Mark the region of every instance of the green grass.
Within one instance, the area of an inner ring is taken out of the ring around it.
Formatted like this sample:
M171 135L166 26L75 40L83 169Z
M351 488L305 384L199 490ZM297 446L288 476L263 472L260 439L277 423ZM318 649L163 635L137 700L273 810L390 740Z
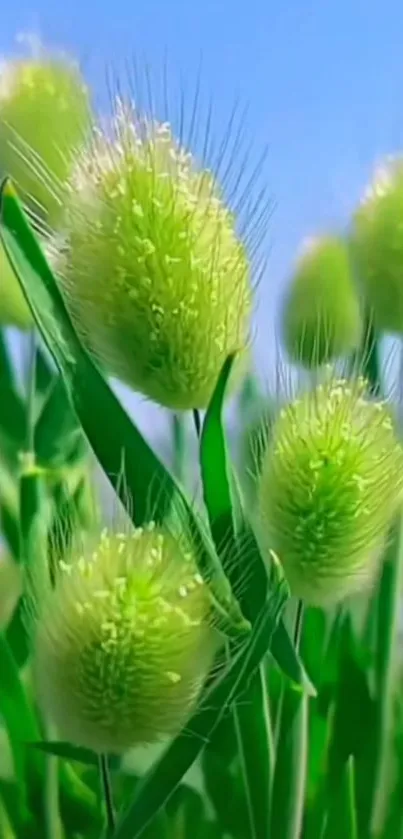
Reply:
M171 473L123 408L102 371L82 341L59 286L10 180L3 182L0 197L0 239L34 320L36 329L24 341L31 350L27 387L20 389L4 332L0 336L0 568L19 572L0 577L0 839L296 839L403 839L403 673L400 642L402 544L400 506L386 531L376 577L362 593L326 608L301 603L292 596L282 570L281 557L265 552L257 518L256 483L246 472L251 463L247 435L256 433L256 417L263 416L265 403L252 371L248 371L238 408L241 448L235 455L230 451L224 409L237 352L227 355L205 413L193 412L192 444L184 414L171 414ZM35 605L47 597L57 579L57 561L64 560L83 532L96 530L101 514L94 460L108 481L110 506L124 505L127 526L141 527L152 521L186 537L208 598L208 614L218 638L216 658L182 727L159 743L125 754L99 754L78 742L67 742L44 711L35 671ZM347 361L369 378L368 390L375 396L386 389L377 351L382 337L371 329L370 353L364 335L362 349ZM198 474L200 497L196 501L188 477ZM273 429L271 418L259 459L270 442ZM274 417L279 406L270 400L270 417ZM342 428L341 440L354 430Z

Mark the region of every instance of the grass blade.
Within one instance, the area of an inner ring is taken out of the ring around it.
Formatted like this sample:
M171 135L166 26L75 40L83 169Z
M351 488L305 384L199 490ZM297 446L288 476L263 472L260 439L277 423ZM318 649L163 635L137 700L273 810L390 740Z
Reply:
M234 513L230 482L230 474L222 416L223 404L235 356L231 354L224 363L214 392L206 413L202 429L200 444L200 459L204 499L209 518L210 526L214 541L218 551L222 551L229 540L234 543L236 538Z
M26 743L39 737L39 732L34 714L26 696L19 674L18 669L4 635L0 633L0 669L1 675L0 698L0 715L3 719L8 734L20 796L20 808L22 820L26 817L28 797L28 767Z
M381 835L388 813L392 751L392 735L395 697L395 677L397 657L401 642L399 636L399 625L401 618L401 586L403 566L403 518L395 524L387 556L384 561L378 598L377 635L376 728L375 732L376 754L371 821L371 832L376 836Z
M253 535L249 532L249 545L246 551L245 539L239 539L239 533L249 528L243 516L242 501L235 483L231 479L231 473L222 418L224 400L235 356L231 355L224 363L203 424L200 447L200 459L204 498L214 542L235 592L239 594L244 611L252 621L256 619L266 595L268 584L267 572L256 543L251 545ZM271 728L262 674L259 669L254 675L240 700L234 702L235 731L242 771L244 788L248 805L251 839L257 839L266 836L269 822L269 797L272 763L272 745ZM257 598L250 582L250 575L259 580ZM248 571L248 587L241 590L246 567ZM229 647L229 661L233 653Z
M354 776L354 760L351 756L346 763L342 773L338 787L334 789L329 810L325 829L323 839L353 839L358 839L357 825L355 805Z
M270 835L271 839L300 839L304 807L305 783L306 778L307 756L308 700L307 694L295 690L286 682L283 696L273 784Z
M201 438L200 459L204 498L216 547L232 586L239 599L243 613L253 622L264 604L268 582L268 577L255 536L248 522L243 517L243 504L238 484L230 469L228 462L222 415L225 393L235 356L229 356L223 366L204 421ZM280 669L294 684L307 691L309 695L316 695L316 691L307 675L298 652L289 635L281 617L272 639L270 652ZM246 567L248 575L248 587L243 584ZM239 518L240 513L243 519L240 526Z
M248 808L250 831L251 839L264 839L269 835L270 811L270 795L273 778L274 758L274 746L272 730L270 719L264 664L262 664L252 678L248 689L234 705L234 717Z

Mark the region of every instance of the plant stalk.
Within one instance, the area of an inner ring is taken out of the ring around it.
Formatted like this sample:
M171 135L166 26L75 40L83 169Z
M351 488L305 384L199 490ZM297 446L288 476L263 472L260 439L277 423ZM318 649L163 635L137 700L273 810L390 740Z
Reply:
M270 813L270 796L273 778L274 762L274 746L272 730L270 719L265 670L265 666L263 662L254 675L246 691L235 704L233 711L238 750L241 765L248 810L251 839L266 839L269 835Z
M283 689L278 722L278 734L272 796L271 818L269 835L270 839L300 839L302 829L307 765L308 729L308 697L306 692L297 691L286 682ZM303 619L303 602L298 600L294 626L294 645L298 649L302 633Z
M99 758L99 767L102 792L105 805L106 823L107 830L106 834L107 838L112 837L116 823L116 819L113 801L112 787L107 755L101 754Z
M371 835L376 836L381 835L387 814L389 791L389 773L391 757L391 732L393 724L394 670L400 642L398 628L401 610L400 592L403 567L403 517L395 526L389 550L384 563L379 592L378 609L377 668L377 729L375 733L377 758L375 768L371 821Z

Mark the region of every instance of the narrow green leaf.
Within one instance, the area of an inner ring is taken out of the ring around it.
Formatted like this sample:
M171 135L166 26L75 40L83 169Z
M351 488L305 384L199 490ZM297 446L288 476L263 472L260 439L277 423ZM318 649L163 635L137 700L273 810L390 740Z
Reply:
M229 462L222 417L225 395L234 361L236 355L230 355L224 363L204 419L200 443L200 462L204 499L214 542L225 572L247 618L253 623L264 604L268 588L268 573L251 526L245 516L244 505L239 485ZM246 576L249 584L244 585Z
M316 689L311 682L305 670L301 659L290 637L283 620L280 620L272 639L270 652L282 672L293 682L296 687L301 689L311 696L316 696Z
M20 811L21 802L20 795L17 784L11 781L6 781L0 778L0 802L3 806L3 822L0 816L0 836L4 839L18 839L21 828L22 815ZM4 825L7 825L7 829L15 831L12 833L7 833Z
M235 356L229 356L223 366L204 420L201 438L200 459L204 498L215 543L226 573L240 602L243 613L253 622L264 604L268 585L268 575L253 530L244 515L244 506L239 487L228 462L225 437L222 421L222 414L225 394ZM312 695L317 694L306 673L300 657L281 618L273 636L270 652L282 672L295 684ZM248 586L243 585L247 568Z
M376 749L371 829L375 836L380 835L384 827L388 813L390 785L393 758L391 732L392 734L395 708L395 675L401 644L399 636L399 626L401 619L401 586L403 575L403 517L394 526L389 548L384 560L378 598L377 625L376 674L377 678L376 691L376 716L375 739Z
M351 756L344 766L338 786L333 791L323 839L354 839L358 839L356 811L355 810L354 774L354 760Z
M25 800L28 791L26 787L27 783L27 763L26 742L38 739L39 733L34 715L25 693L16 664L4 635L0 633L0 671L1 675L0 692L0 715L3 719L8 735L14 764L14 768L23 800Z
M304 807L307 757L308 694L293 690L289 684L285 682L281 712L272 797L270 839L300 839Z
M264 664L262 664L254 674L246 691L234 704L234 716L242 770L244 787L246 794L249 818L250 839L260 839L269 835L271 797L270 795L273 778L274 758L274 745L272 729L270 718Z
M56 467L65 464L69 459L70 453L79 451L84 455L84 442L79 424L68 399L64 383L61 377L55 377L47 395L35 426L34 441L35 452L38 463L45 467Z
M235 357L231 354L224 363L204 420L200 444L200 459L204 498L214 542L234 591L238 594L243 611L252 621L256 620L267 596L268 575L251 528L245 518L241 494L233 476L228 457L222 416L224 400ZM272 771L272 738L268 703L260 670L254 675L239 702L235 700L233 710L236 735L248 808L251 839L257 839L266 836L269 823L269 795ZM248 586L243 584L247 572ZM229 660L233 651L229 646Z
M136 525L140 526L151 518L158 522L163 521L175 506L175 512L188 527L195 545L199 571L209 584L213 605L222 631L234 636L248 632L251 627L243 616L216 554L209 548L198 525L196 517L179 486L133 424L93 362L82 346L71 322L60 291L39 244L21 208L10 181L5 180L0 193L1 205L0 238L43 338L62 376L70 400L96 456L118 495L129 510ZM113 429L113 435L104 435L105 428Z
M203 423L200 444L200 459L204 499L215 544L218 551L222 550L229 539L235 541L235 526L230 485L230 478L225 436L222 421L222 413L224 400L231 372L236 355L230 355L224 363Z
M330 735L328 752L327 791L328 807L339 786L342 773L349 758L354 757L356 770L357 814L360 835L369 835L368 826L372 798L374 765L374 733L376 729L376 706L371 694L370 675L367 666L367 651L362 649L354 632L350 613L346 613L339 621L338 631L334 633L338 648L338 661L334 684L331 688L330 701L332 705L332 712L329 716Z

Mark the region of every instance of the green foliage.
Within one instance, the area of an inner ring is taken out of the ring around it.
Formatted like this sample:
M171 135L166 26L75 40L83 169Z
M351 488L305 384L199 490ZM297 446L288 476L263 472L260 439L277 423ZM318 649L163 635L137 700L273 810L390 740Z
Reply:
M262 395L251 370L246 376L238 411L240 450L233 458L224 410L243 344L231 330L250 312L248 251L234 233L234 219L225 212L214 174L207 176L171 155L145 133L139 153L127 139L123 190L113 192L121 158L105 159L93 187L109 192L77 229L72 205L84 197L69 193L70 249L82 235L79 280L89 264L92 284L104 272L136 288L146 276L164 296L175 278L184 296L206 279L193 333L186 318L177 333L164 333L154 299L143 299L135 314L123 304L128 332L113 336L95 306L85 332L76 311L83 304L69 276L69 300L51 257L52 249L36 236L8 179L0 194L0 243L7 273L0 271L0 309L10 290L28 316L20 319L4 306L5 323L33 328L21 341L31 357L21 388L5 329L0 335L0 835L4 839L336 839L400 839L403 835L403 690L400 631L403 556L401 522L402 455L394 407L378 396L389 392L381 363L381 311L371 320L374 303L367 296L365 318L371 335L349 341L334 320L331 346L320 342L325 310L330 313L336 276L350 282L342 242L317 259L328 270L320 289L322 316L309 304L306 281L298 304L299 330L309 328L311 345L320 348L321 361L341 352L351 373L340 379L327 373L287 405L281 392L269 403ZM138 368L132 383L167 406L207 408L204 416L193 411L197 435L190 445L190 415L171 414L172 475L123 408L97 365L98 347L88 345L88 330L99 333L112 359L127 344ZM236 286L247 278L246 308L238 313L239 295L218 298L229 311L209 310L210 332L203 319L219 282L231 274ZM395 217L371 263L383 274L384 256L397 249ZM154 236L162 261L141 262L146 273L131 272L132 259ZM175 194L165 178L154 184L157 173L177 174L179 163L185 167L186 193ZM97 478L100 470L109 481L108 511L102 509ZM28 128L32 103L20 89L17 116L25 113ZM341 282L338 313L358 315L357 300L349 310ZM15 161L0 144L0 161L11 174ZM196 202L192 218L182 209L191 192ZM158 333L157 357L149 353L152 330ZM169 355L169 370L154 363L160 352ZM163 298L171 326L176 302ZM202 260L187 280L191 254ZM215 235L222 243L215 257L209 250ZM114 220L126 226L115 241ZM200 491L195 499L193 477L197 469ZM190 255L192 224L198 234ZM154 379L147 384L145 357ZM148 213L150 197L161 201ZM129 252L115 250L123 241Z

